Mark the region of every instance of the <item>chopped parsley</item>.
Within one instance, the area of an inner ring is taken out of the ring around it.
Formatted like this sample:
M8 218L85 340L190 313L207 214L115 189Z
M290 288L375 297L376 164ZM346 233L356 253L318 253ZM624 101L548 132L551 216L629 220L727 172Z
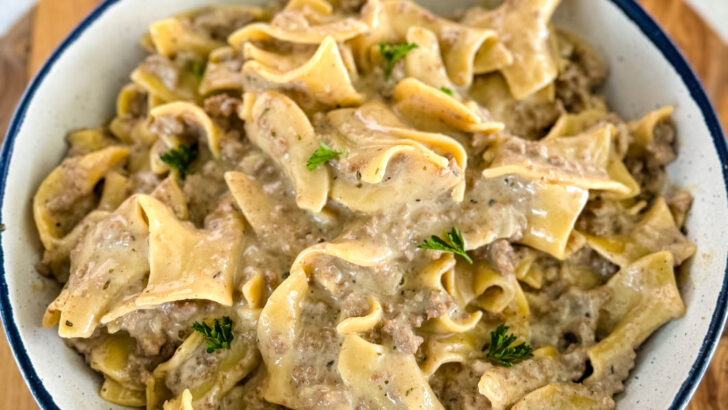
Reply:
M338 158L340 156L345 154L345 150L340 152L334 150L324 142L319 142L319 147L310 157L307 162L307 169L311 171L315 170L319 166L325 163L330 160Z
M452 89L443 86L443 87L440 88L440 92L441 91L446 94L450 96L454 96L454 92Z
M207 346L207 353L211 353L217 350L224 349L230 349L230 344L234 338L232 330L233 323L229 316L223 316L222 323L217 319L215 319L212 328L206 322L194 322L192 326L193 330L202 334L206 340Z
M178 170L181 178L184 180L190 171L190 166L197 157L198 153L197 143L192 145L193 146L181 145L160 155L161 160L172 168Z
M386 62L385 69L385 79L389 79L392 71L396 63L400 60L410 51L418 47L418 45L413 43L405 43L407 42L399 44L385 43L379 43L379 49L380 53Z
M472 259L466 254L464 240L460 231L456 227L452 227L451 232L446 232L442 235L447 239L443 239L434 235L429 239L425 240L418 248L436 250L454 253L461 256L471 264L473 263Z
M487 355L487 357L492 363L506 367L511 367L512 365L533 357L533 347L524 342L514 346L510 346L516 341L517 337L513 334L507 335L509 327L501 323L490 335L490 346Z
M195 76L198 80L202 80L204 76L206 68L204 64L204 63L201 62L197 60L192 60L190 63L190 70Z

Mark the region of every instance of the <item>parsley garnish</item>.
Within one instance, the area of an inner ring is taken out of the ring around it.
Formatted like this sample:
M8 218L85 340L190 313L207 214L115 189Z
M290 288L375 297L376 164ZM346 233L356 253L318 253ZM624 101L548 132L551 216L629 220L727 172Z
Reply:
M443 87L440 88L441 91L450 96L454 96L454 92L452 89L443 86Z
M191 145L193 146L181 145L176 148L166 152L160 155L160 159L169 166L178 170L182 179L185 179L190 170L189 168L196 158L198 154L197 144Z
M533 347L524 342L512 347L509 346L518 338L514 335L505 335L509 327L501 323L490 335L490 346L487 355L488 359L495 364L510 367L514 364L533 357Z
M473 263L472 259L466 254L464 240L461 233L456 227L452 227L451 231L443 234L445 236L446 240L434 235L429 239L425 240L418 248L425 249L437 250L454 253L463 257L471 264Z
M207 354L225 348L230 350L230 344L234 337L232 331L233 321L227 316L223 316L221 324L218 319L214 319L213 327L210 327L206 322L194 322L192 326L193 330L202 334L205 338L207 345Z
M204 64L197 60L192 60L190 63L190 70L200 81L204 77L205 71L206 68Z
M389 79L392 71L396 63L406 55L410 51L418 47L418 45L413 43L403 43L399 44L385 43L379 43L379 52L386 61L385 72L385 79Z
M345 154L345 150L340 152L334 150L324 142L320 142L319 147L310 157L307 162L307 169L311 171L315 170L318 166L325 163L330 160L338 158L340 156Z

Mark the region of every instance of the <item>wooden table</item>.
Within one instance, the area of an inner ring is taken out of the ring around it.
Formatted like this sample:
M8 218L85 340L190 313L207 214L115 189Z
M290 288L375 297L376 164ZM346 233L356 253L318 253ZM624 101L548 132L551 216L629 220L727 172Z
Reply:
M39 5L19 22L4 38L0 38L0 136L3 136L14 107L23 90L30 75L35 72L52 50L79 20L96 4L99 0L40 0ZM720 116L724 129L728 129L728 47L701 18L680 0L639 0L643 5L660 23L677 43L700 77ZM708 409L728 410L728 335L724 335L709 369L690 405L689 410ZM21 377L7 345L4 335L0 329L0 384L5 392L0 398L0 409L30 410L38 408Z

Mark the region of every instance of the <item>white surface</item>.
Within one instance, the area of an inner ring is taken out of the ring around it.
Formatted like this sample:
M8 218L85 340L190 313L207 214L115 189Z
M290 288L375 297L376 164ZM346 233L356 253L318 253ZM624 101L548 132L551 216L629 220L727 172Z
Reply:
M724 41L728 42L728 0L684 0L688 3L706 19L720 35Z
M0 36L2 36L13 24L20 17L37 1L35 0L0 0Z
M130 71L143 55L136 43L149 22L209 1L205 0L123 0L113 6L70 47L51 70L36 93L15 143L2 212L7 229L2 236L6 274L15 321L33 364L49 392L62 409L118 408L102 401L97 394L101 379L87 368L81 357L65 346L54 329L40 329L40 319L47 304L57 295L58 287L47 282L43 290L38 290L39 277L32 266L41 254L29 204L37 186L61 159L66 149L63 138L68 129L99 124L109 120L118 88L127 80ZM565 0L558 14L559 24L578 33L594 44L611 65L611 75L605 91L612 107L627 118L635 118L661 105L672 104L676 106L675 118L683 145L677 162L670 167L670 176L675 183L691 189L696 200L687 224L691 239L698 244L698 253L692 263L691 277L680 285L688 309L686 317L662 328L640 349L638 364L627 384L627 391L619 397L619 407L627 409L663 409L667 407L689 372L708 327L722 283L728 244L728 204L719 162L711 137L701 114L678 75L638 28L607 0ZM445 11L475 2L466 0L422 0Z

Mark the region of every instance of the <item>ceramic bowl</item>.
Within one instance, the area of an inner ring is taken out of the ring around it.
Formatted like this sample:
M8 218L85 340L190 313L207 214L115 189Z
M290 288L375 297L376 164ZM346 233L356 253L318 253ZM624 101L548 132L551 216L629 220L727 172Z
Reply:
M82 409L118 408L98 398L101 378L89 369L80 355L64 345L54 329L41 329L40 322L45 307L59 292L58 285L37 275L34 266L42 251L32 218L31 199L41 180L61 161L66 150L64 139L67 130L106 123L112 116L115 98L134 66L144 57L137 41L152 21L211 2L207 0L106 0L65 39L32 81L18 107L3 145L0 160L0 220L7 228L1 233L0 275L0 306L5 329L19 366L35 398L43 409ZM724 277L728 252L728 205L726 195L726 173L728 169L728 154L721 128L700 83L670 40L633 0L564 0L555 18L557 24L586 38L608 61L612 72L604 89L610 104L623 118L634 119L659 106L674 105L680 145L678 160L668 168L670 180L692 192L696 199L686 224L689 236L699 247L688 274L680 275L680 289L688 310L685 316L660 328L639 350L637 364L617 401L620 408L660 409L684 407L704 374L725 322L728 285ZM441 13L475 4L475 0L428 0L419 2Z

